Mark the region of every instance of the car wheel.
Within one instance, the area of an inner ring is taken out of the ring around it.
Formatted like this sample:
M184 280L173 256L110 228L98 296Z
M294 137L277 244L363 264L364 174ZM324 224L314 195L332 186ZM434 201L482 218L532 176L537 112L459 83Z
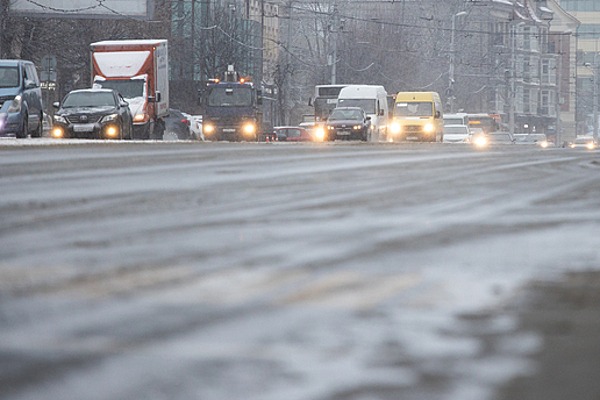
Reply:
M162 138L163 141L175 141L179 140L179 138L176 132L170 131L165 131Z
M28 134L28 115L26 114L23 119L23 122L21 128L19 132L17 132L17 138L26 138Z
M32 136L33 137L41 138L43 135L43 114L41 114L40 117L38 125Z

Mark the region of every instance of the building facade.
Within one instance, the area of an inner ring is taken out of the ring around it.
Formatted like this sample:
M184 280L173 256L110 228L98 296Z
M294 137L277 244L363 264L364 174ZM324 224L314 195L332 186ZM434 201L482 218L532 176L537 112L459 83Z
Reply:
M556 0L560 7L580 22L576 31L577 45L577 61L576 78L577 84L576 95L576 134L593 134L598 135L598 105L600 65L600 0ZM594 124L594 114L597 118Z

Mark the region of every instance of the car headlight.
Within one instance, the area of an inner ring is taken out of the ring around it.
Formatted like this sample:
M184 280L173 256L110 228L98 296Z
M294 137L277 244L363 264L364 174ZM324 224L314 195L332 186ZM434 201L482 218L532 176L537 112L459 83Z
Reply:
M109 114L111 115L104 116L101 121L103 123L114 121L118 119L118 114Z
M358 130L362 129L362 125L354 125L353 128L354 130Z
M595 148L595 147L594 143L591 142L587 144L587 148L591 150Z
M397 134L401 132L401 125L397 122L392 122L389 127L391 133L393 134Z
M145 122L149 120L149 115L144 113L140 113L142 114L136 114L133 119L133 121L134 123Z
M323 127L319 127L315 129L315 138L319 141L323 141L325 137L325 130Z
M329 130L333 130L336 128L333 126L328 125L327 128Z
M67 122L65 118L63 116L59 115L54 115L54 121L57 123L67 124Z
M19 112L21 111L22 97L21 95L17 95L12 101L8 109L9 114L10 113L14 113Z
M54 138L63 138L64 136L64 131L62 127L57 126L53 128L51 132L51 136Z
M478 147L485 147L488 143L487 138L486 138L483 136L477 136L473 141L474 144Z
M202 128L204 133L209 135L215 132L215 127L213 124L209 123L204 123Z
M244 135L252 135L256 133L256 126L254 122L246 122L242 127L242 131Z
M431 133L435 131L435 127L434 124L430 123L426 123L424 126L424 132L429 133Z
M118 126L111 124L106 127L104 131L105 135L110 138L115 138L117 137L119 133L119 129Z

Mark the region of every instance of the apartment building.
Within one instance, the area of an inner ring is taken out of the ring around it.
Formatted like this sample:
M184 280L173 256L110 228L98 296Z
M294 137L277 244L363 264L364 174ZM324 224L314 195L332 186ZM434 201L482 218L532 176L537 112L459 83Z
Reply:
M567 13L580 22L575 34L577 45L577 67L575 72L576 86L576 130L578 134L586 134L593 133L594 127L593 115L598 115L598 97L600 93L598 89L600 68L600 0L556 0L559 6Z

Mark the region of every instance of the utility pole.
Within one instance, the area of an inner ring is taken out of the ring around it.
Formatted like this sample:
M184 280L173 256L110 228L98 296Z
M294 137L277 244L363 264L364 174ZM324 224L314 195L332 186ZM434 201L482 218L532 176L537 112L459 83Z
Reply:
M334 3L331 30L333 43L332 44L331 67L331 85L336 84L336 76L337 54L337 44L339 24L339 18L338 13L337 4Z
M464 16L468 13L464 11L452 15L451 24L451 33L450 52L449 75L448 98L450 105L450 113L454 113L454 99L455 99L453 87L455 79L454 80L455 60L455 25L456 17Z

